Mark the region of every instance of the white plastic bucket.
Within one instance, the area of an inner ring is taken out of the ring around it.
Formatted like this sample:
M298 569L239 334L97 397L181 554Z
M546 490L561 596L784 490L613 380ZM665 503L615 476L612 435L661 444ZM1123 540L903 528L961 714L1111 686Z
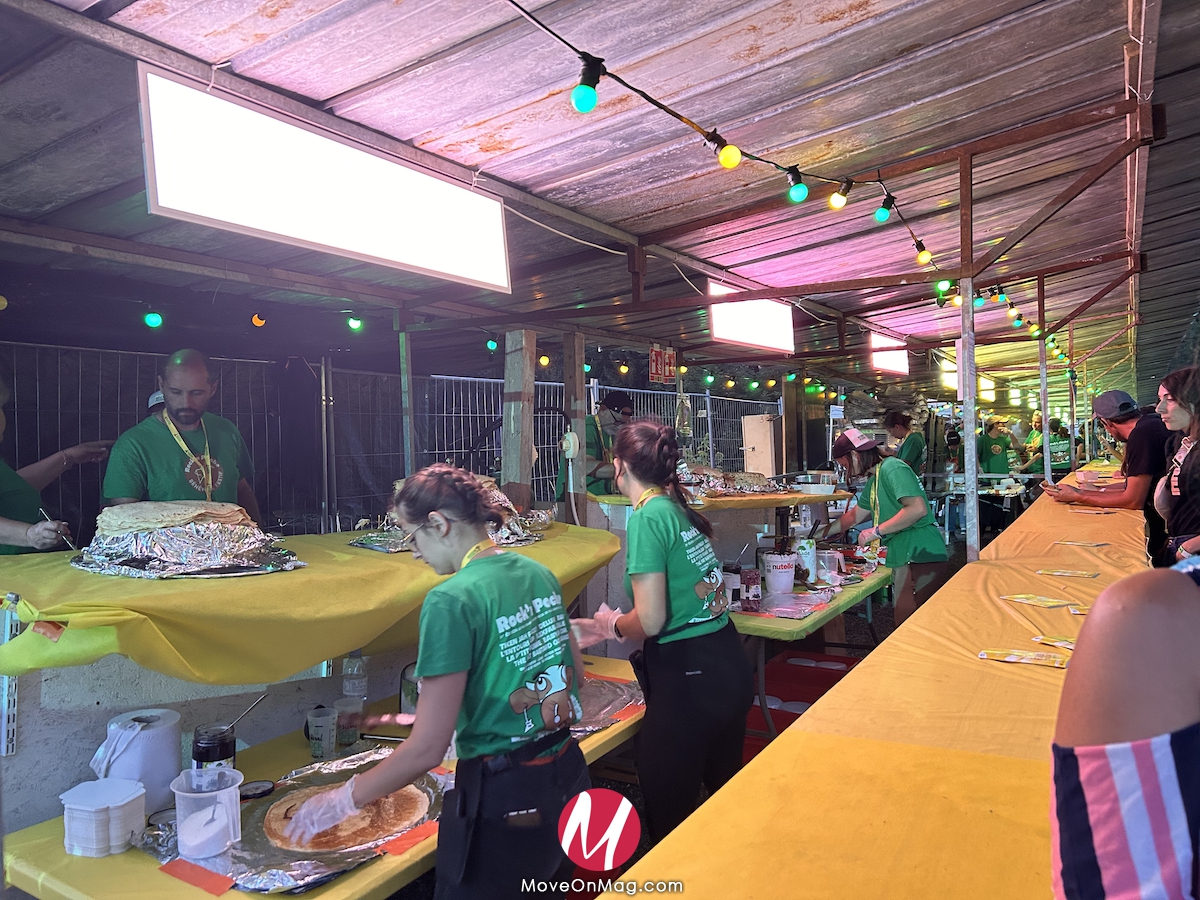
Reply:
M765 553L763 557L765 592L773 594L790 593L793 589L795 577L795 568L798 557L796 553L779 554L775 553Z

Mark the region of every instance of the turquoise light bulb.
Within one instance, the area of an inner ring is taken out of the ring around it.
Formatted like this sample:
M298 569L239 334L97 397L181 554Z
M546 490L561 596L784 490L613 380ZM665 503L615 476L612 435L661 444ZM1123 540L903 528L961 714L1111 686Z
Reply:
M590 113L596 108L598 101L598 95L595 87L584 84L579 84L571 91L571 104L576 111L582 114Z
M790 187L788 191L788 198L791 202L796 203L802 202L808 197L809 189L807 185L803 183L798 183Z
M164 320L162 314L152 311L146 313L143 318L144 323L149 327L153 329L158 328L163 324Z
M890 210L881 206L874 211L874 218L879 223L885 223L890 217Z

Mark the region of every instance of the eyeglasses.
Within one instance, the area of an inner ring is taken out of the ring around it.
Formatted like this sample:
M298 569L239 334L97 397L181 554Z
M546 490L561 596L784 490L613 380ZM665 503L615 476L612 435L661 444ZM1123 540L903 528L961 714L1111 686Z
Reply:
M400 546L403 548L410 548L416 545L414 543L416 533L430 524L428 521L419 525L410 532L406 532L401 528Z

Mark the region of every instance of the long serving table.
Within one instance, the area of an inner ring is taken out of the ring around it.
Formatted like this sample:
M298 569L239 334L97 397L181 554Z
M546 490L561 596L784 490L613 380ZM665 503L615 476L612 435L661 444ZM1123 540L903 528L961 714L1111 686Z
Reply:
M1075 637L1083 619L1065 608L1045 609L998 600L1000 596L1026 591L1089 605L1104 587L1147 566L1141 512L1083 513L1043 496L984 551L981 561L966 566L884 642L623 877L637 881L682 880L688 897L884 898L969 896L1042 897L1050 892L1049 751L1064 670L978 659L983 649L1055 649L1032 642L1036 635ZM1072 569L1099 573L1094 579L1037 575L1037 569ZM1064 540L1101 543L1100 548L1055 544ZM735 885L729 860L737 860Z
M8 882L42 900L202 900L212 895L160 871L158 861L135 848L118 855L95 859L66 855L63 845L63 821L60 817L4 836L5 871ZM437 840L435 833L399 855L383 855L303 895L314 900L383 900L435 865ZM238 767L247 780L275 780L294 769L311 763L307 741L298 730L238 753ZM632 737L639 730L645 707L640 707L608 728L584 737L579 744L589 764ZM584 656L588 676L632 682L634 675L627 661ZM395 698L372 704L372 712L395 712ZM376 729L381 733L405 734L403 729Z
M765 682L766 645L768 640L797 641L807 637L861 602L866 601L868 623L871 618L871 602L875 595L887 588L894 581L891 569L881 566L857 584L845 586L832 599L827 607L802 619L780 618L767 613L731 613L730 617L737 631L752 638L755 645L758 696L761 710L766 724L768 737L774 739L778 733L767 704Z
M67 625L55 641L30 628L0 647L0 675L19 675L45 668L88 664L114 652L125 655L143 667L186 680L211 684L271 683L354 649L373 654L416 644L420 606L427 591L444 579L410 553L390 554L349 546L353 533L287 537L283 543L308 565L289 572L240 578L144 580L85 573L68 565L72 551L8 557L0 573L0 595L19 595L17 614L22 622L50 621ZM619 538L604 531L555 523L540 542L514 551L542 562L557 575L568 603L619 550Z

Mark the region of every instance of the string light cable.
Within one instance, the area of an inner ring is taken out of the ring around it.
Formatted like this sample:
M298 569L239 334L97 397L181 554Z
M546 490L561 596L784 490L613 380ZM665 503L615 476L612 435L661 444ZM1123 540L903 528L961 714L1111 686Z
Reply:
M577 243L615 255L623 257L627 255L625 251L617 250L571 235L520 212L512 207L506 204L506 210L529 222L555 234Z

